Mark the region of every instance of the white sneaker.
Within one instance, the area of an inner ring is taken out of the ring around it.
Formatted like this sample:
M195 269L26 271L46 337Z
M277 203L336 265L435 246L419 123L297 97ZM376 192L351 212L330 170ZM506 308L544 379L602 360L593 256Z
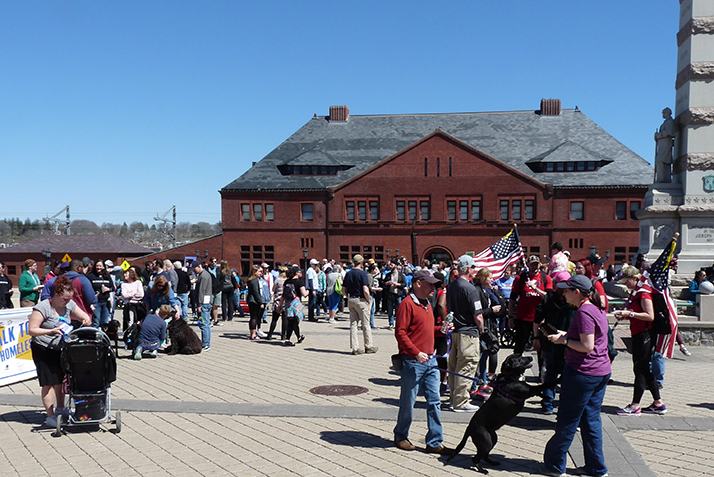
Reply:
M260 338L266 338L267 336L267 334L261 330L259 328L256 333Z
M481 408L477 405L471 404L472 403L468 403L462 407L461 407L456 408L452 406L451 409L453 412L475 412L479 410Z

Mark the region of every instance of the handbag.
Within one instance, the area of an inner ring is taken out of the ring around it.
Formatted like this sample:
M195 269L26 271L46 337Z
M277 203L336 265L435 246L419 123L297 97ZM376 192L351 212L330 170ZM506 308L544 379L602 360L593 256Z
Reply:
M342 284L340 278L338 278L335 283L334 288L335 293L339 294L340 296L342 293Z

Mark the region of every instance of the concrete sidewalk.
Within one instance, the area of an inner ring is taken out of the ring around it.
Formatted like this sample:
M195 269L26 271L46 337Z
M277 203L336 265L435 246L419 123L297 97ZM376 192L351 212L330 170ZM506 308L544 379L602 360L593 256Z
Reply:
M52 437L52 431L44 427L37 380L0 388L0 475L42 475L59 472L63 475L375 475L473 475L469 460L475 451L471 442L451 465L444 465L444 458L419 452L400 452L392 443L399 393L399 376L390 370L390 355L397 352L393 333L385 329L373 332L379 353L359 356L350 355L348 323L302 323L305 342L293 348L282 347L278 341L249 342L247 322L241 319L213 329L212 351L196 356L167 356L139 361L128 359L129 351L120 351L118 379L112 388L112 408L122 410L123 430L119 435L103 430L70 429L61 439ZM713 387L709 374L714 358L714 348L692 348L693 357L668 360L664 395L670 413L666 416L618 417L614 411L630 402L632 390L631 359L618 339L621 355L614 361L613 384L608 387L603 409L605 452L611 476L713 475L714 464L704 457L713 455L714 420ZM499 441L492 455L503 464L489 469L492 476L539 475L543 447L554 431L554 417L541 414L538 398L529 401L522 413L499 433ZM442 411L446 445L457 445L471 415ZM310 393L311 388L327 385L352 385L367 388L367 392L351 396L328 396ZM410 438L417 448L424 449L425 422L424 401L419 399ZM572 448L569 469L582 464L582 454L577 441ZM377 324L386 326L386 317L378 315ZM628 330L617 328L618 338ZM501 359L510 351L502 350Z

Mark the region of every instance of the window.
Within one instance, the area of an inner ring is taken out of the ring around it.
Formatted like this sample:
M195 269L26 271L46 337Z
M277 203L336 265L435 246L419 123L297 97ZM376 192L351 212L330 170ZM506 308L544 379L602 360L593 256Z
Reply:
M447 200L447 220L452 221L458 221L467 222L481 219L481 198L469 197L458 197L453 200Z
M627 216L627 202L625 201L617 201L616 204L616 220L626 220Z
M250 276L253 264L259 264L263 262L267 263L272 268L274 264L274 245L241 245L241 276Z
M452 159L450 156L449 161L449 177L453 176L452 175Z
M314 248L314 239L312 238L301 238L301 248Z
M373 259L378 262L383 261L385 257L384 252L384 246L380 245L354 245L350 246L346 245L340 245L340 261L345 262L350 261L355 254L361 254L365 260Z
M636 216L636 211L640 209L641 205L640 201L631 201L630 204L630 218L633 220L638 220Z
M263 219L263 205L261 204L253 204L253 212L254 220L258 221L262 221Z
M584 244L584 239L582 238L570 238L569 241L569 248L572 249L578 249L578 248L582 249Z
M428 158L424 158L424 176L427 177L428 175Z
M467 221L469 220L468 215L469 217L469 206L468 208L469 202L466 200L463 200L459 201L459 220L463 221Z
M349 221L354 221L355 219L355 202L353 201L346 201L346 219Z
M280 165L277 167L281 175L336 175L341 171L348 170L355 166L351 165Z
M397 215L396 220L399 221L404 221L405 219L405 201L397 201L396 204L396 213L397 211L396 217Z
M456 201L447 201L447 216L449 221L455 221L456 219Z
M241 215L240 217L242 221L261 221L265 220L270 221L274 221L274 204L252 203L241 203Z
M479 200L472 200L471 203L471 220L480 220L481 218L481 201Z
M274 204L265 204L265 213L266 221L273 221L274 219Z
M441 176L440 175L440 158L437 157L437 177Z
M369 201L370 213L370 219L371 221L375 221L379 220L379 210L378 201Z
M301 220L306 221L313 221L313 204L311 203L302 203L301 206Z
M513 200L512 203L512 218L514 221L517 220L521 220L521 200Z
M509 220L509 201L507 200L501 200L500 203L500 220Z
M535 218L535 201L533 200L526 200L524 201L525 205L525 220L534 220Z
M396 201L396 220L399 221L429 220L429 199L417 197L415 198L405 198Z
M10 275L15 275L17 274L17 270L16 265L7 265L7 274Z
M570 220L584 220L584 202L580 201L574 201L570 203Z
M425 220L423 221L429 220L429 201L420 201L420 208L421 220Z
M358 219L361 221L366 221L367 217L366 205L366 201L358 201Z

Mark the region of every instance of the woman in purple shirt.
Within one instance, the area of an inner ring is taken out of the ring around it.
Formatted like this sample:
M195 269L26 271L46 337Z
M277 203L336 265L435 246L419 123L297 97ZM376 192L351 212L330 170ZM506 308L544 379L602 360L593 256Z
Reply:
M565 475L567 454L579 424L581 428L585 461L585 468L577 469L586 475L601 476L607 475L607 470L602 449L602 425L600 412L611 370L607 347L608 322L605 312L591 303L589 299L592 291L591 281L583 275L576 275L567 280L557 284L559 288L564 288L566 301L578 309L567 332L561 331L547 336L552 343L567 345L566 363L562 379L560 403L555 435L547 443L544 454L544 462L549 475Z

